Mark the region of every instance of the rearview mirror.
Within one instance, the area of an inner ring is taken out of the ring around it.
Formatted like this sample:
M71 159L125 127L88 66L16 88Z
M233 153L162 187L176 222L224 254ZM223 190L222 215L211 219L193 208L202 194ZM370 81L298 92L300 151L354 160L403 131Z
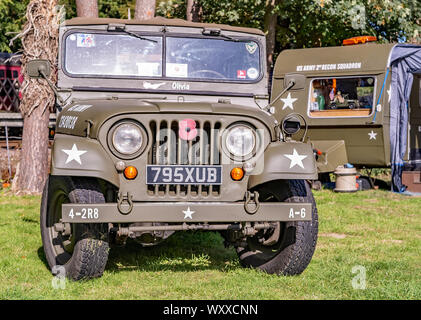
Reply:
M51 73L51 66L49 61L44 59L36 59L38 60L34 60L28 61L27 66L27 73L30 78L42 78L49 77Z
M286 88L290 83L294 83L290 90L300 90L305 88L306 77L302 74L292 73L288 73L290 74L286 74L284 80L284 87Z

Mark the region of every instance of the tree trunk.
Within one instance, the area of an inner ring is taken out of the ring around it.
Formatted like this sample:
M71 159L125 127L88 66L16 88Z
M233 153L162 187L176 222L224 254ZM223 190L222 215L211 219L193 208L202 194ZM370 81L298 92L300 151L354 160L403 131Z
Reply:
M280 0L266 0L266 8L264 18L264 31L266 35L266 42L267 64L267 71L270 72L273 67L274 63L274 56L276 41L276 30L278 14L273 12L277 5L279 4Z
M197 0L187 0L186 14L187 20L187 21L198 22L200 21L200 17L201 9L200 5Z
M156 1L154 0L137 0L136 2L135 15L135 19L141 20L145 20L153 18L155 15L155 11Z
M19 36L22 40L23 49L22 66L25 79L22 88L22 99L20 108L24 121L22 144L21 161L19 167L19 173L13 183L13 190L25 193L40 193L45 183L48 173L48 128L50 111L54 109L55 96L45 80L29 79L26 73L27 61L35 59L46 59L50 61L52 68L50 79L55 84L57 76L58 29L60 15L56 12L57 0L31 0L27 8L26 17L27 21L22 32Z
M76 0L77 12L77 16L80 17L88 17L97 18L98 16L98 5L97 0Z

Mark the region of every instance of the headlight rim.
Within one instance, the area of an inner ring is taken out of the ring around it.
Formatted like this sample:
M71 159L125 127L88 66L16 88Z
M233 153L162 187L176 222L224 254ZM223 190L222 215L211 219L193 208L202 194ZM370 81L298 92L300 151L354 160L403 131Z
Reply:
M239 160L243 162L247 161L254 157L256 153L257 148L258 140L256 129L254 126L247 122L246 122L240 121L242 122L237 122L233 123L226 128L222 138L223 141L222 146L225 153L231 160ZM229 149L227 145L227 139L230 132L232 130L237 127L245 127L251 130L251 134L252 132L254 144L251 152L242 156L236 155L232 153Z
M143 153L146 148L148 144L148 137L145 129L142 124L137 121L130 119L121 119L112 125L108 133L108 137L107 138L109 147L112 153L117 157L121 159L128 160L134 159L138 157ZM130 124L135 126L139 128L142 138L142 142L140 148L136 152L129 154L125 154L118 151L114 144L114 136L115 132L118 128L125 124Z

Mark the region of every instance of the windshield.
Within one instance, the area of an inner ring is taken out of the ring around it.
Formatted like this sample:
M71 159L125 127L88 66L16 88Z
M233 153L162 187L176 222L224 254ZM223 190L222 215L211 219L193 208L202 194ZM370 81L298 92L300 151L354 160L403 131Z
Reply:
M88 34L86 33L73 33L66 37L66 49L65 67L66 71L75 75L88 75L137 76L160 77L162 74L162 37L147 37L157 42L145 41L129 35Z
M77 76L98 76L157 78L183 78L183 80L218 80L242 82L254 81L260 77L260 50L256 41L239 41L223 39L219 39L166 36L164 45L162 36L148 36L142 35L143 40L131 35L84 33L72 33L66 37L64 66L67 73ZM165 45L165 60L163 55Z

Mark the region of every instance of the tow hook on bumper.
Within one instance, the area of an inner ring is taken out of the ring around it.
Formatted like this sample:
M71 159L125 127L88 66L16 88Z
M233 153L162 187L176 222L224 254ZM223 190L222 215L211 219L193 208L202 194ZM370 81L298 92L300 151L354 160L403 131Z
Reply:
M118 196L117 203L117 207L120 213L124 215L126 215L130 213L132 211L133 207L132 195L131 194L127 192L128 193L119 193Z
M255 190L252 194L250 191L247 191L246 194L246 199L244 204L244 208L247 213L252 215L256 213L259 209L260 208L259 197L259 193L256 191ZM250 208L250 202L253 202L254 204L254 208Z

